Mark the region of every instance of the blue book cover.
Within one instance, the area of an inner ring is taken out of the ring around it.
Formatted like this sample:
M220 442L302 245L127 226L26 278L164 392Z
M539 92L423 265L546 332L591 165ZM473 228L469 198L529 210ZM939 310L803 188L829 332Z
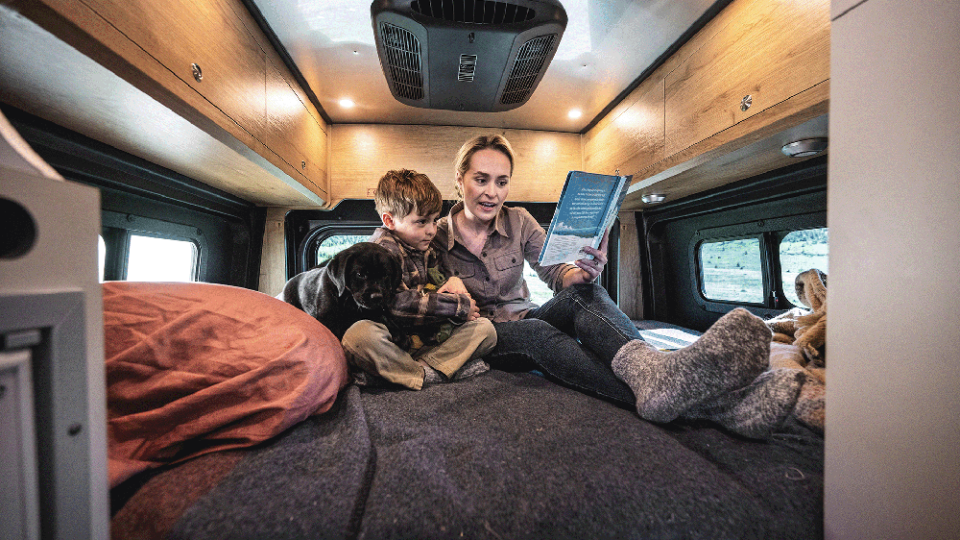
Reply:
M539 264L550 265L591 257L582 252L584 246L598 247L606 230L612 225L625 198L630 182L631 176L604 175L571 170L568 175L539 257Z

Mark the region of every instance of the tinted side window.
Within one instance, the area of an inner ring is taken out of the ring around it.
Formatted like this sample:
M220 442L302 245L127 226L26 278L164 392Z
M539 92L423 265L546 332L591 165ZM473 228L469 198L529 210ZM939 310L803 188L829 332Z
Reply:
M764 301L764 289L760 238L742 238L733 240L707 241L700 244L698 251L698 262L700 270L701 293L706 299L720 301L760 304Z
M779 260L781 271L781 279L784 297L795 306L804 307L797 296L794 285L797 276L801 273L815 268L829 275L828 263L829 239L827 227L789 232L779 243Z
M367 241L370 235L335 234L325 238L317 244L316 251L316 264L320 264L329 260L342 250L361 242Z

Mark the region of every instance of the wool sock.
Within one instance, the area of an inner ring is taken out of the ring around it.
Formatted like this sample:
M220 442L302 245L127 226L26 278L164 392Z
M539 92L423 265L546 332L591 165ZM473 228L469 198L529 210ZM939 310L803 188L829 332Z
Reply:
M630 387L637 400L637 412L642 418L656 422L670 422L692 406L712 399L726 392L749 385L768 366L772 334L762 320L741 308L737 308L722 317L695 342L686 348L671 352L661 352L642 340L632 340L620 349L612 362L613 372Z
M482 358L476 358L466 362L458 371L453 374L452 380L457 381L472 377L483 373L489 371L490 367Z
M433 385L446 382L449 380L442 373L423 362L418 360L424 371L424 377L423 386Z
M727 392L708 402L697 405L684 412L681 416L688 419L705 419L710 420L737 434L756 439L767 439L783 422L795 407L806 377L802 370L783 368L764 372L746 387Z

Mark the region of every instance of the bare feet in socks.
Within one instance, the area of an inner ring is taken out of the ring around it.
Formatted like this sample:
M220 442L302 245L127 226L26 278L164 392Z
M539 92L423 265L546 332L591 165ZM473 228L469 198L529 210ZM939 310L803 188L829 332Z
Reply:
M637 399L637 412L642 418L656 422L670 422L695 405L711 400L729 391L747 386L768 367L772 334L762 320L741 308L737 308L722 317L695 342L686 348L671 352L661 352L642 340L633 340L623 346L612 361L613 372L631 388Z

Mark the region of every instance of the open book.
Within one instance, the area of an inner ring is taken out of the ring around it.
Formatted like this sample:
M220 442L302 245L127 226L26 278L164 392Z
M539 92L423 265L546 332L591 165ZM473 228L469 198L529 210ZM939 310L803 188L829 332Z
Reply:
M598 247L606 230L612 225L624 200L632 177L596 174L570 170L553 218L547 232L547 236L539 257L539 264L546 265L568 262L591 257L582 251L584 246Z

